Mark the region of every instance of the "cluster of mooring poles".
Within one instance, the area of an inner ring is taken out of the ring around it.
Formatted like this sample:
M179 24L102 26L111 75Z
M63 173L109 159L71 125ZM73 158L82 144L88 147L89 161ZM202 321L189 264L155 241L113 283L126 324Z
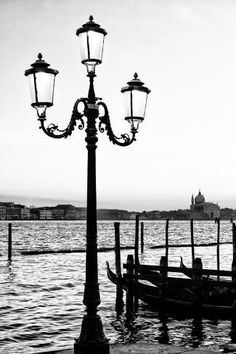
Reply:
M230 335L233 341L236 342L236 224L232 223L233 258L232 262L231 271L220 270L220 220L218 217L215 221L217 224L217 242L206 244L211 246L216 245L217 253L217 270L208 269L204 269L202 261L199 257L195 258L195 246L201 246L194 244L193 219L190 222L191 245L178 245L170 246L168 241L169 229L169 219L166 220L165 235L165 245L153 247L156 248L165 247L165 256L161 256L159 265L142 265L142 268L148 271L159 271L159 282L161 298L164 306L166 297L166 292L168 285L168 273L183 273L183 268L168 266L168 251L170 247L187 247L191 246L192 268L188 268L192 275L191 283L194 295L193 298L194 312L197 316L201 314L204 283L213 286L215 286L219 289L228 288L231 293L232 299L232 306L230 311L231 315L231 328ZM135 230L135 241L134 254L128 254L126 263L122 265L126 272L122 275L121 265L120 244L120 222L114 223L115 231L115 259L116 277L117 281L116 286L116 310L118 314L123 312L124 303L123 298L122 278L126 280L126 317L128 320L133 319L138 309L138 280L155 280L155 275L151 276L145 277L145 271L141 276L139 273L140 266L138 254L139 254L139 229L141 230L141 251L143 254L144 248L144 223L141 221L141 228L139 228L139 217L136 215ZM176 283L180 281L184 284L189 283L190 279L178 278L171 278L172 281L176 279ZM231 281L220 280L221 275L223 277L229 277ZM218 280L205 280L213 275Z

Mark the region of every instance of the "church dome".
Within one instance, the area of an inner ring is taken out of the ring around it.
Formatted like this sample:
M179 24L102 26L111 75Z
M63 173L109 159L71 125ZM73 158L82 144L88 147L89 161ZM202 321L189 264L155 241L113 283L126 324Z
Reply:
M195 204L205 203L205 197L201 194L200 190L198 194L195 198Z

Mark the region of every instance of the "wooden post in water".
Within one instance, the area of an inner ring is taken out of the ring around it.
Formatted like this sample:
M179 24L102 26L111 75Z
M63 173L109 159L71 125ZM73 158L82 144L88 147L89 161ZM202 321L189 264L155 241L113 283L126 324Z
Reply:
M121 276L121 265L120 248L120 224L119 222L115 222L114 224L115 232L115 260L116 274L117 276Z
M220 218L216 218L217 226L217 270L219 273L220 269ZM219 282L220 278L219 274L217 274L217 275L217 279Z
M134 314L134 281L133 277L134 275L134 271L133 267L134 263L133 254L132 256L131 254L127 256L127 277L126 275L127 282L126 301L126 318L129 320L133 318Z
M114 224L115 232L115 263L117 280L116 291L116 310L118 313L122 313L123 309L123 291L121 281L122 277L121 268L121 263L120 244L120 224L119 222L115 222Z
M136 266L135 268L134 275L135 273L135 278L134 285L135 283L134 290L135 308L136 312L138 308L138 302L137 285L138 265L139 265L139 229L139 217L140 216L136 215L135 230L135 266Z
M194 300L194 310L197 315L198 315L201 313L202 301L202 286L201 282L202 278L202 262L201 258L195 258L193 264L193 280Z
M233 253L232 270L232 287L231 291L232 299L232 311L231 326L231 330L230 334L233 341L235 341L236 339L236 226L234 222L232 225L232 232L233 240L232 238L233 248Z
M140 216L136 215L135 226L135 263L137 266L138 260L139 244L139 217Z
M192 217L190 222L191 238L191 247L192 263L192 269L193 267L195 257L194 242L194 238L193 223L193 219Z
M235 343L236 341L236 299L233 303L232 308L231 327L230 336L233 343Z
M162 256L160 262L160 267L161 267L160 271L161 289L161 298L164 304L166 298L166 294L167 278L167 269L168 263L167 265L167 260L166 256Z
M145 252L144 251L144 224L145 223L141 222L141 232L140 236L141 240L141 253Z
M11 261L12 259L12 223L9 223L8 226L8 261Z
M232 272L234 272L235 271L232 276L232 281L235 281L236 284L236 227L235 223L233 223L232 226L232 237L233 251L233 255L232 268Z
M168 234L169 226L169 219L166 219L166 223L165 234L165 239L166 255L166 262L168 266L168 261L169 245L168 238L169 232Z

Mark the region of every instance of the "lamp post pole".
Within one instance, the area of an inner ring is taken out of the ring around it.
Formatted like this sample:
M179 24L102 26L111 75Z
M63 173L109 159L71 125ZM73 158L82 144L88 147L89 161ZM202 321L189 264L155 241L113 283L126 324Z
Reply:
M32 102L32 106L36 108L40 127L47 136L54 138L66 138L71 135L76 125L81 130L85 127L83 117L87 118L86 127L86 136L85 140L87 144L88 157L87 174L87 212L86 235L86 267L85 284L83 302L86 307L86 313L83 317L80 336L75 340L74 349L74 353L79 354L109 354L109 345L108 340L105 336L101 319L97 313L100 300L98 277L97 234L97 213L96 190L96 150L98 138L98 130L102 133L106 131L109 138L112 143L120 146L127 146L135 142L140 122L144 120L147 98L150 91L138 78L136 72L133 79L127 83L128 85L120 90L125 96L126 110L125 120L129 122L131 127L130 131L131 135L125 133L117 137L113 132L111 125L108 109L105 103L100 99L95 96L94 86L95 70L96 65L102 63L103 48L104 38L107 32L93 21L93 17L90 16L89 21L80 28L76 32L80 40L82 63L86 65L89 79L89 86L88 97L77 99L74 105L70 121L67 127L63 130L59 129L58 126L52 123L45 127L46 115L46 109L53 105L55 78L59 71L48 67L51 66L42 59L42 54L38 54L38 58L25 73L29 80ZM78 110L78 104L83 104L84 108L81 114ZM101 115L101 109L105 114Z
M108 341L104 334L102 322L100 317L97 313L97 308L100 303L100 299L98 279L97 241L97 213L96 190L96 145L98 140L97 135L96 121L98 117L98 109L94 92L93 83L94 75L89 74L90 86L88 96L88 108L86 113L87 117L86 139L88 154L87 177L87 212L86 235L86 276L83 302L86 307L87 314L83 318L80 337L75 341L74 348L74 353L97 353L101 354L109 353L109 346Z

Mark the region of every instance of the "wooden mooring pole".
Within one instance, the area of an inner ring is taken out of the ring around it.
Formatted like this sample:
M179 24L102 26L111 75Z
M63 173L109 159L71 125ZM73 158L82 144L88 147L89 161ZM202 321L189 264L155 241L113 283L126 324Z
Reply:
M192 263L192 268L193 266L195 257L194 242L194 238L193 223L193 219L192 217L190 223L191 239L191 247Z
M12 259L12 223L9 223L8 226L8 261L11 261Z
M140 235L141 241L141 253L145 252L144 251L144 224L145 223L141 222L141 231Z
M169 246L169 231L168 233L169 229L169 219L166 220L165 235L165 245L166 253L165 257L166 255L166 261L168 267L168 262Z
M199 315L201 313L202 303L202 286L201 282L202 278L202 271L203 265L202 267L202 262L201 258L195 258L193 264L193 280L194 300L194 308L196 315Z
M231 330L230 335L233 342L235 342L236 340L236 227L235 223L232 223L232 236L233 250L232 271L232 287L231 291L232 299L232 311L231 326Z
M137 265L139 261L138 253L139 251L139 217L140 216L136 215L135 224L135 264Z
M166 256L162 256L160 262L160 267L161 267L160 271L161 289L161 299L163 303L163 307L164 306L166 297L167 278L168 274L167 271L167 267L168 265Z
M132 256L131 254L127 256L127 275L126 273L127 281L126 301L126 316L127 320L129 320L133 318L134 314L134 270L133 266L134 264L133 254Z
M216 219L217 225L217 271L219 272L220 270L220 218L218 218ZM220 279L220 277L218 273L217 278L218 282Z
M138 307L138 301L137 286L138 264L139 266L139 217L140 216L136 215L135 230L135 258L134 260L136 268L135 266L135 268L134 275L135 273L135 278L134 285L135 283L134 290L134 295L135 307L135 311L137 311Z
M124 306L123 299L123 291L121 282L122 276L121 267L121 263L120 244L120 224L119 222L115 222L114 224L115 232L115 263L117 280L116 291L116 309L117 313L122 313L123 309L123 304Z

